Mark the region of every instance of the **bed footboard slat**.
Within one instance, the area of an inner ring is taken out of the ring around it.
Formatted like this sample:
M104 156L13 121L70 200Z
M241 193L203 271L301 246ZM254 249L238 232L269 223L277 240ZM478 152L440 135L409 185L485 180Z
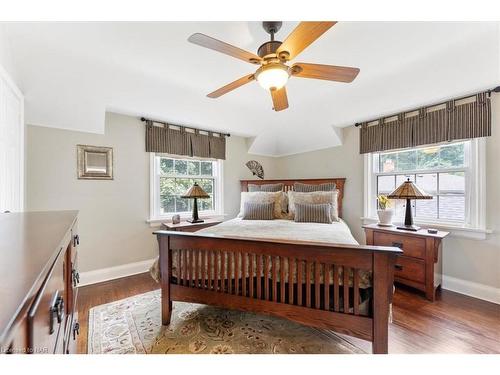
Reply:
M303 288L303 263L301 260L297 260L297 305L302 306L303 306L303 296L302 292Z
M288 294L289 298L288 299L288 303L292 305L294 304L294 290L293 285L294 287L293 275L296 274L295 265L295 259L291 258L288 259L289 264L288 281Z
M306 279L306 307L310 308L311 306L311 262L307 261L306 262L306 267L305 271Z
M181 277L182 279L182 284L185 285L186 285L187 281L187 257L186 250L182 250L182 258L183 262L182 269L183 272Z
M350 268L344 266L343 269L343 293L344 305L343 309L344 313L348 313L349 311L349 278Z
M249 297L254 298L254 272L255 258L255 254L251 253L250 255L249 253Z
M269 300L270 296L269 294L270 290L269 284L270 280L269 281L270 269L270 263L269 256L265 255L264 257L265 261L264 279L265 295L265 300Z
M247 277L246 277L248 269L247 264L247 254L248 253L244 252L242 254L242 296L247 296Z
M240 252L235 252L235 295L240 295L240 281L239 283L240 275Z
M262 261L263 263L262 255L258 255L257 258L257 283L256 287L257 291L257 299L261 299L262 297L261 285L262 281Z
M285 303L286 292L285 291L286 284L285 265L286 260L285 257L280 257L280 301L281 303Z
M324 264L324 274L323 272L324 278L324 298L323 296L324 302L324 310L329 310L330 308L329 294L330 290L330 270L331 266L328 264Z
M272 259L272 298L273 302L277 302L277 281L278 283L277 268L278 260L276 256L273 256Z
M334 297L334 310L335 312L339 312L339 297L340 299L339 292L339 273L338 266L334 264L333 266L334 272L333 271Z
M353 278L353 282L354 296L353 301L354 313L355 315L359 315L360 294L359 293L359 274L358 269L353 269L353 274L354 272Z
M186 285L189 287L191 287L191 270L192 266L191 261L190 251L188 248L186 251L185 249L186 257Z
M314 266L315 272L314 270L315 286L315 308L318 309L320 308L320 298L321 300L320 289L321 284L320 281L320 264L319 262L315 262Z
M233 280L233 277L235 273L234 268L234 263L235 259L234 254L233 252L229 252L228 255L228 265L229 269L228 282L228 293L231 294L233 293L233 288L232 284Z
M215 291L219 291L219 266L221 261L220 256L220 251L218 250L214 252L214 269L215 267L214 274L214 289Z

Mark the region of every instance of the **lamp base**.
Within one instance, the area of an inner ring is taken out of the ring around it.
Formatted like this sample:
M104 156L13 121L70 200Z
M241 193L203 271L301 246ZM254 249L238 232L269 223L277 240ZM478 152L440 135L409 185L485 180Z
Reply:
M397 226L397 230L398 229L402 230L415 231L415 232L421 229L420 227L413 225L405 225L401 226Z
M193 224L198 223L202 223L205 221L201 219L189 219L186 221Z

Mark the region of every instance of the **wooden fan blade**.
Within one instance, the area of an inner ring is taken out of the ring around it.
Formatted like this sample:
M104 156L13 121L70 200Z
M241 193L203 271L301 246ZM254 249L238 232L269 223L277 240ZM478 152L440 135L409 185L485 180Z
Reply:
M210 98L217 98L241 86L254 80L255 79L254 74L250 74L228 84L222 87L217 90L212 92L207 95Z
M287 37L277 51L278 56L285 58L286 60L290 60L294 58L329 29L337 23L335 22L301 22Z
M354 80L360 71L358 68L339 66L317 64L301 63L297 63L292 66L291 71L294 76L305 78L310 78L343 82L349 83Z
M288 104L286 88L282 87L281 89L270 89L273 102L274 110L277 111L281 111L287 108L288 108Z
M245 61L254 64L260 64L262 58L252 53L239 48L201 33L195 33L188 38L188 41L197 45L220 52Z

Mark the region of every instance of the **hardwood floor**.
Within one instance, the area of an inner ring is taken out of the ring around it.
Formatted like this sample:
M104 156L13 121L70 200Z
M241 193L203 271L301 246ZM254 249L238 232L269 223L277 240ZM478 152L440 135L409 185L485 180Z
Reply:
M436 301L432 303L426 300L424 296L405 287L398 287L394 297L393 322L390 326L389 339L389 353L500 353L500 305L487 302L445 290L438 291ZM80 288L79 293L78 304L80 327L80 336L78 342L78 353L87 353L88 311L92 307L159 288L147 273L129 277ZM367 352L370 350L370 344L364 341L341 336Z

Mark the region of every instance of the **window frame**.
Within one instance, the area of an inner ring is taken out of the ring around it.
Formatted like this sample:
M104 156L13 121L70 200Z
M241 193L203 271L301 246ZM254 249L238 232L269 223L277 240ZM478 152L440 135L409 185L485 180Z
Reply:
M163 222L171 219L174 214L179 214L183 220L192 217L192 211L180 212L175 212L161 213L160 200L160 178L162 175L160 171L160 158L168 158L180 160L185 160L208 161L215 162L214 181L214 210L199 210L199 217L209 217L218 216L223 214L223 161L218 159L194 157L157 153L150 153L150 216L148 222L152 223ZM171 178L199 178L195 176L172 175Z
M383 175L398 175L428 173L442 173L454 171L465 171L465 222L439 220L413 218L416 224L451 231L462 236L475 238L484 239L486 234L491 232L486 229L486 145L484 137L470 140L461 141L466 143L464 159L465 167L393 172L375 172L375 166L378 161L378 153L368 153L364 155L364 190L363 215L362 219L365 224L377 222L376 204L374 198L377 193L377 177ZM432 146L441 146L457 142L449 142L432 145L420 146L411 149L417 149ZM402 222L402 217L393 217L396 223Z

